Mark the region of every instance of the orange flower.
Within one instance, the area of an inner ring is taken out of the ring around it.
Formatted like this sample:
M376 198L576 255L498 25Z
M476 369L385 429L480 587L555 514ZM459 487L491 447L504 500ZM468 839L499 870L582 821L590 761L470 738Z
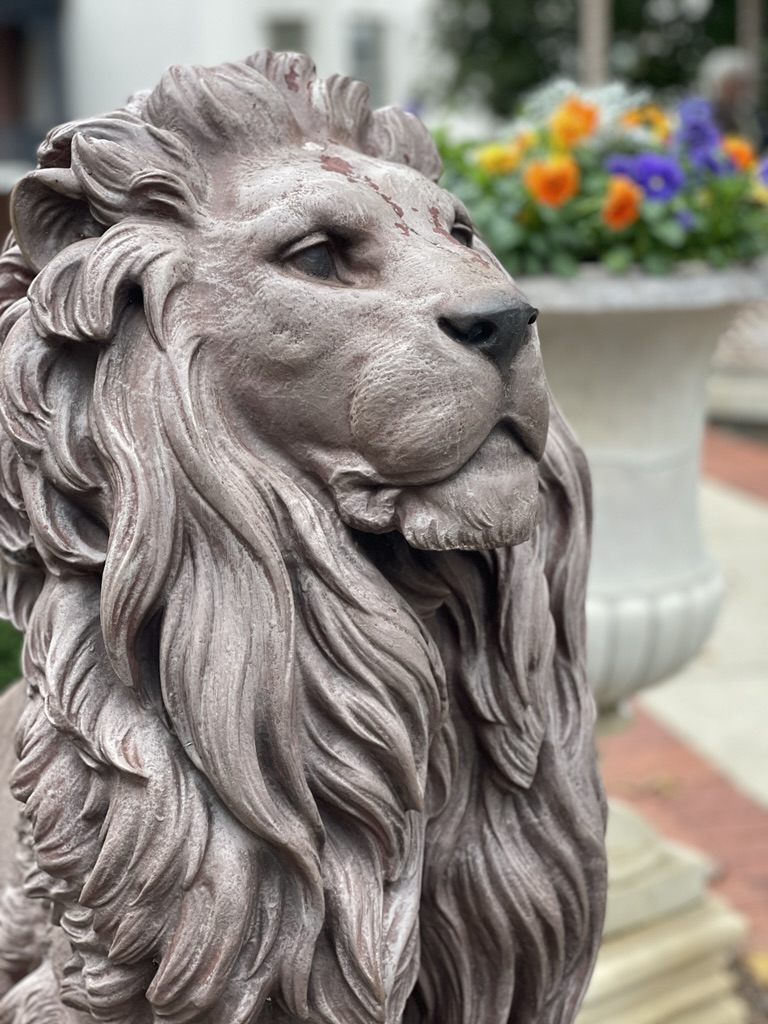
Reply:
M525 170L524 183L531 195L539 202L545 205L555 207L561 206L577 194L580 186L580 171L577 162L570 155L556 155L544 160L533 160Z
M515 144L520 148L521 154L527 152L538 140L538 135L537 131L529 127L520 129L514 140Z
M753 168L757 162L757 155L751 143L746 139L740 136L734 135L726 135L722 142L722 149L731 160L737 170L748 170Z
M661 141L667 140L671 132L671 124L669 119L661 108L653 104L648 104L626 111L620 118L621 125L627 128L647 128Z
M639 216L639 209L643 194L642 188L626 176L617 175L610 178L608 188L601 211L601 216L605 224L614 231L619 231L636 222Z
M476 157L478 165L486 172L493 175L500 175L509 173L517 167L524 151L518 141L504 143L490 143L477 150Z
M598 107L594 104L583 100L576 96L570 96L550 117L549 126L553 139L557 145L567 147L590 135L595 131L598 121Z

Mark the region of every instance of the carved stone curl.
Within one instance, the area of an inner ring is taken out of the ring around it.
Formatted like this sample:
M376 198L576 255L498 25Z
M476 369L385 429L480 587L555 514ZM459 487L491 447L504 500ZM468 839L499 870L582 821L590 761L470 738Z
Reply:
M374 1024L566 1024L576 1012L596 950L604 904L603 804L591 746L592 704L584 683L584 595L588 548L588 478L583 457L547 394L531 307L472 232L465 210L435 184L439 163L428 133L413 117L393 109L369 112L365 86L342 77L319 80L304 56L266 53L212 69L177 67L118 112L54 129L13 198L14 233L0 261L0 523L6 612L27 634L23 664L27 690L12 786L30 824L24 898L48 901L56 934L38 930L40 947L0 1005L2 1021ZM19 891L5 909L18 914Z

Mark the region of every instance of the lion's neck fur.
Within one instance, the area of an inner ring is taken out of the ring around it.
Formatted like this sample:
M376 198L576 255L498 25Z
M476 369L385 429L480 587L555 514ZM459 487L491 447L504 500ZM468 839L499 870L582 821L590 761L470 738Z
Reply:
M483 554L424 554L413 552L396 538L364 540L349 535L348 544L363 549L362 577L334 579L333 548L301 563L289 557L291 585L296 598L297 710L306 778L320 820L318 858L325 910L312 911L306 878L271 853L269 843L241 825L207 781L213 773L203 759L204 778L182 755L177 741L115 680L110 698L74 690L68 676L85 646L99 650L98 589L83 581L71 594L81 609L94 600L90 635L76 636L50 661L51 641L62 634L55 617L67 620L60 593L43 594L36 612L46 624L41 637L34 623L27 657L30 677L47 702L48 718L34 700L22 730L22 762L16 778L16 791L36 808L38 828L56 829L56 856L37 855L64 915L63 921L85 973L86 993L68 992L74 1003L129 1022L152 1019L142 991L152 979L150 952L165 951L147 996L166 1004L163 1020L184 1020L197 990L193 967L182 980L162 969L188 950L183 941L188 909L168 913L144 961L118 969L105 958L121 933L123 946L140 941L119 921L135 898L137 863L132 845L129 861L116 860L111 834L131 833L157 809L138 834L150 877L156 845L175 840L163 855L193 881L187 899L194 900L195 882L215 887L234 864L240 887L263 894L267 886L283 906L284 922L258 920L255 907L226 901L210 925L210 942L224 927L234 960L252 969L262 956L263 997L254 998L254 980L238 984L230 972L219 980L219 997L198 1019L298 1021L304 1011L287 990L287 977L303 968L295 958L283 975L280 969L302 921L310 951L304 964L310 1020L340 1022L350 1020L428 1022L505 1021L515 1007L544 1006L568 958L559 901L587 903L584 861L595 854L582 827L571 849L564 849L554 824L566 814L577 829L575 800L561 782L578 750L563 749L526 723L526 714L565 723L575 692L547 691L553 672L553 631L542 652L521 651L503 599L527 561L524 550ZM387 678L385 652L360 657L371 628L371 582L423 651L424 677L413 677L401 648ZM51 774L65 772L72 786L69 806L86 803L88 817L73 821L59 808L41 805ZM520 757L528 742L537 746L532 770L558 777L559 791L528 789ZM542 872L571 879L564 891L545 895L541 907L519 897ZM526 970L520 952L530 942L550 948L551 978ZM159 880L141 876L147 907L138 900L133 925L144 934L159 905L150 898ZM135 757L166 748L164 772L138 778ZM492 895L499 912L476 919L476 903ZM79 722L56 720L57 710L79 703ZM168 777L178 779L188 779L185 809ZM528 670L524 683L514 678L514 659L523 657ZM550 596L544 585L532 599L539 615ZM201 835L205 853L186 849L189 834ZM43 679L35 636L49 651ZM512 630L511 648L499 648L498 631ZM516 964L502 982L493 964ZM339 1005L338 989L349 991L350 1006ZM298 537L283 546L295 556ZM112 762L106 780L97 765ZM98 916L83 905L99 904ZM262 1003L270 991L279 1001Z

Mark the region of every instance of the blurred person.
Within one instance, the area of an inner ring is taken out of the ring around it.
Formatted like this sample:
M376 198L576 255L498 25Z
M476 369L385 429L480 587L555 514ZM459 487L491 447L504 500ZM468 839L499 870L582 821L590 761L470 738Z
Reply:
M761 148L767 142L766 132L768 128L758 108L759 84L759 68L754 55L741 47L717 47L709 52L700 65L698 80L698 86L701 93L712 105L716 121L723 132L745 136Z

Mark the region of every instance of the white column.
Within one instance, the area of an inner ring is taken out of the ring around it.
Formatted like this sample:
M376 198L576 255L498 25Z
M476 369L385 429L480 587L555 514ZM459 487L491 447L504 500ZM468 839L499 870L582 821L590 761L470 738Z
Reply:
M737 0L736 7L736 42L738 46L744 48L752 54L759 68L761 63L762 39L763 27L762 23L761 0Z
M609 52L612 28L612 13L610 0L579 0L579 76L582 84L590 86L604 83L609 78Z

